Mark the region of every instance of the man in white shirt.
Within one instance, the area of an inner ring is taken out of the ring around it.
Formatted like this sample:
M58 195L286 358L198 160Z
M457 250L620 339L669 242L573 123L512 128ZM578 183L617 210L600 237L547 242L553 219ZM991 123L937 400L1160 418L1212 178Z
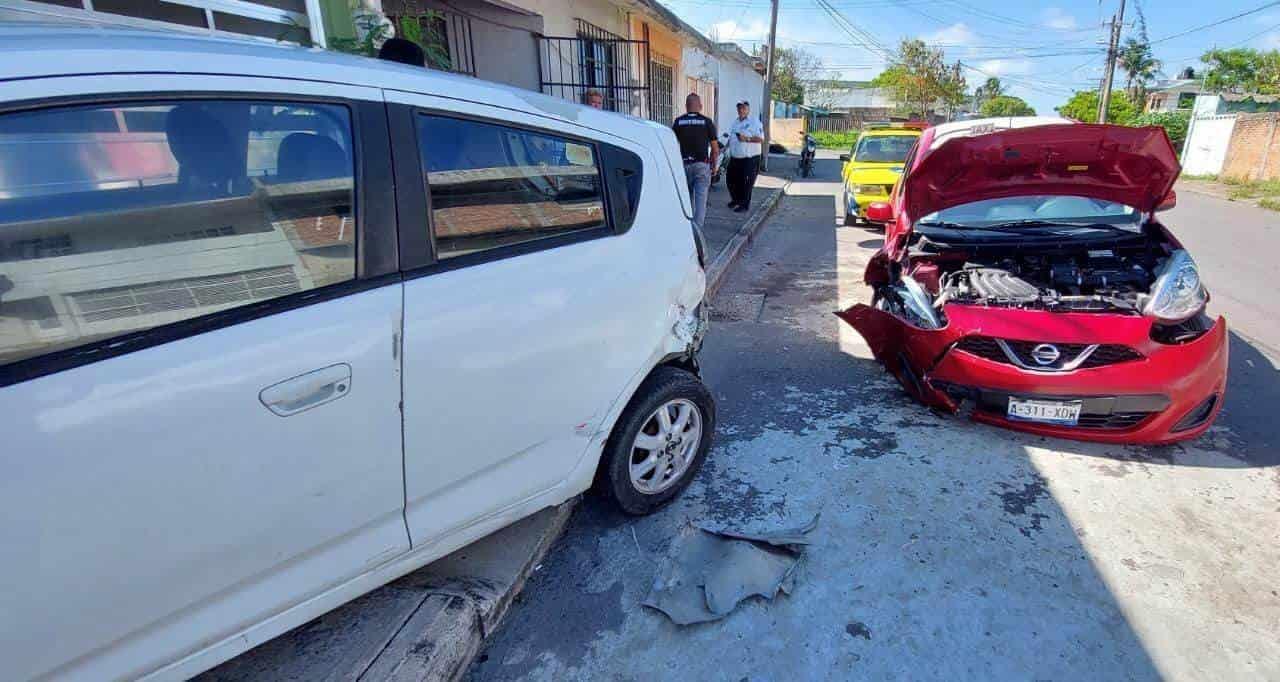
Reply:
M743 101L737 104L738 117L729 128L730 138L729 152L730 158L726 181L731 199L728 206L738 212L747 212L751 201L752 190L758 174L763 142L763 130L761 122L751 115L749 102Z

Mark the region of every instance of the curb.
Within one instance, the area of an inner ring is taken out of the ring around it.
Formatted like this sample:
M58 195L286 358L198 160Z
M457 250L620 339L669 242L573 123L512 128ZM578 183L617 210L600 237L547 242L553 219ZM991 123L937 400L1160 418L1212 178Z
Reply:
M748 219L706 268L706 288L705 299L711 299L722 284L732 265L737 261L746 245L750 243L759 232L790 186L791 180L787 179L782 187L761 205Z
M461 679L480 650L487 636L497 629L530 576L540 568L542 561L563 531L581 497L577 497L558 506L543 510L466 547L393 584L404 584L423 589L428 595L419 608L403 625L359 679L363 680L424 681L449 681Z

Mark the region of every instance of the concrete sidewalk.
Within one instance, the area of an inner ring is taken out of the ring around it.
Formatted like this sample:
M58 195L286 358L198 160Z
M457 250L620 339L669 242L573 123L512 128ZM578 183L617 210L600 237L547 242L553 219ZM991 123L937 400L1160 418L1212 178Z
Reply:
M194 679L204 682L274 679L354 682L358 680L453 680L465 672L487 636L495 630L528 577L534 573L563 530L578 500L544 510L262 645ZM726 208L727 193L722 182L711 192L704 234L708 250L708 299L781 198L787 178L781 174L795 167L794 157L775 155L770 161L775 173L759 176L750 212L736 213Z

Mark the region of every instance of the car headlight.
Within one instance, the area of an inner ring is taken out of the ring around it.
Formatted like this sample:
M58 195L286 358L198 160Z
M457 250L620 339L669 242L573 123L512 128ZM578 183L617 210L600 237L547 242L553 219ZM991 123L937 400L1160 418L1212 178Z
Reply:
M1201 282L1195 262L1185 250L1180 249L1173 252L1161 268L1153 285L1143 311L1146 316L1155 318L1162 323L1177 323L1192 317L1202 311L1207 301L1207 294Z
M863 194L880 194L885 193L884 186L880 185L872 185L860 184L855 186L855 192Z

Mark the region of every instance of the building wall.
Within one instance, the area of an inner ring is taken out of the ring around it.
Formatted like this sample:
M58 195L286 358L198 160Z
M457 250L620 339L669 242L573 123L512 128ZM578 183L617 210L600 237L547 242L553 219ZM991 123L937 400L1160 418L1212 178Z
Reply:
M681 37L660 23L640 14L632 14L630 18L630 30L632 38L643 39L646 35L646 26L651 60L670 65L672 70L671 88L664 94L670 98L672 119L683 112L684 72L683 60L684 46ZM666 117L653 112L652 118L666 123Z
M677 104L682 110L685 97L691 93L698 93L702 100L703 114L715 120L717 116L716 86L718 63L715 56L695 46L686 44L683 48L682 57L683 77L677 92ZM716 121L719 128L720 122Z
M505 0L509 4L539 14L543 20L545 35L551 36L572 37L578 34L576 20L580 19L625 38L630 38L627 19L628 12L608 0Z
M1252 114L1238 114L1227 148L1221 175L1229 178L1245 180L1260 180L1280 178L1280 113L1267 112Z
M775 118L770 121L770 142L780 144L790 152L798 152L801 148L806 130L806 118Z
M764 84L764 77L746 64L734 58L726 56L719 59L719 77L716 110L716 119L719 127L726 128L737 118L736 103L745 100L750 103L753 116L759 117L763 111L762 103Z

